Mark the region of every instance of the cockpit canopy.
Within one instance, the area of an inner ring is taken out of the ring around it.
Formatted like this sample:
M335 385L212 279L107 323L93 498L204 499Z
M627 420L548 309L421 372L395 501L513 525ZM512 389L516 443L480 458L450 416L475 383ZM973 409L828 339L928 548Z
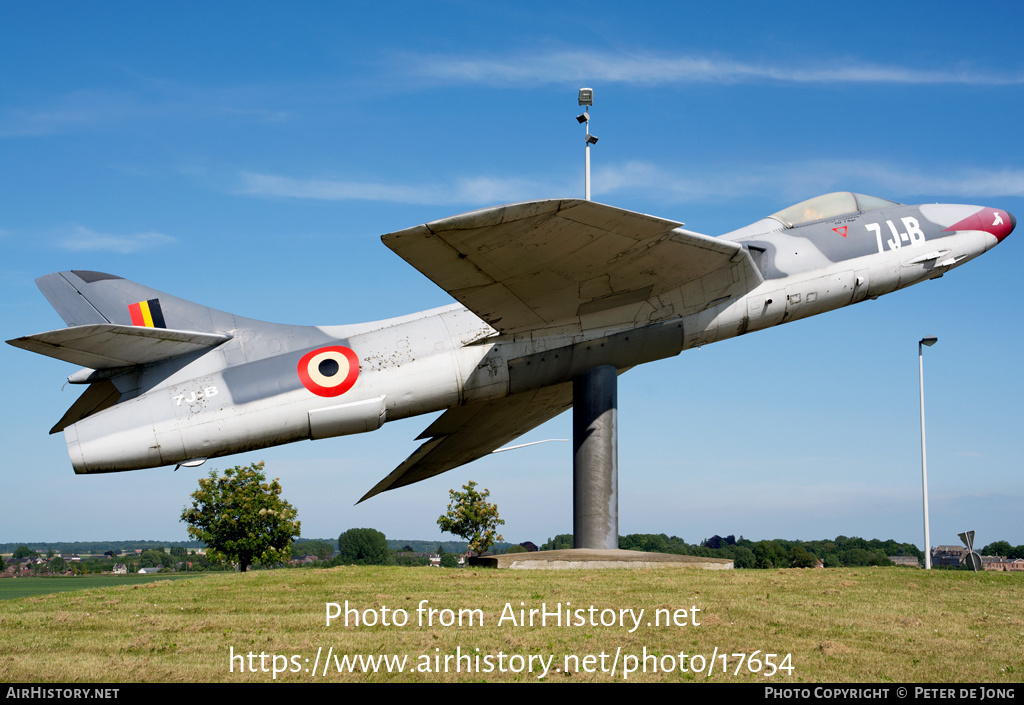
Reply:
M787 208L769 216L789 228L824 219L892 206L902 205L893 201L850 192L834 192L809 199Z

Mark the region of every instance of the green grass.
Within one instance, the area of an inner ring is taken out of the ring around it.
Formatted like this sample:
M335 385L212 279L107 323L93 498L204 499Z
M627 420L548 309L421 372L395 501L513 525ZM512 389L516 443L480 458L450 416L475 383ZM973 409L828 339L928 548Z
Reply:
M190 577L182 574L133 575L123 576L105 574L103 575L89 575L70 577L63 576L49 577L21 577L0 580L0 600L5 600L53 593L84 590L88 589L148 583L160 580L174 580Z
M546 680L575 682L623 680L624 656L648 656L659 672L633 673L629 681L732 681L787 684L817 682L1019 682L1024 669L1024 575L907 570L894 568L760 571L702 571L698 570L514 571L347 567L327 570L296 570L225 574L12 599L0 603L0 680L58 682L202 681L270 682L277 657L278 681L533 682L540 672L468 672L454 673L455 655L491 656L494 666L553 658ZM641 626L633 632L618 626L498 625L507 605L518 611L521 601L527 609L567 602L574 608L645 610ZM326 626L326 604L347 602L361 611L405 610L410 620L406 626L346 626L341 618ZM407 658L405 673L358 668L338 670L332 657L326 677L322 671L329 648L333 657L381 654ZM478 609L484 625L417 624L417 607L422 600L438 610ZM768 677L738 666L740 654L756 653L763 671L766 653L790 656L791 671ZM715 652L728 655L725 674L719 657L712 675L680 672L679 653L711 657ZM646 626L657 609L682 610L696 607L700 625ZM310 673L319 651L319 673ZM617 653L617 671L609 673Z

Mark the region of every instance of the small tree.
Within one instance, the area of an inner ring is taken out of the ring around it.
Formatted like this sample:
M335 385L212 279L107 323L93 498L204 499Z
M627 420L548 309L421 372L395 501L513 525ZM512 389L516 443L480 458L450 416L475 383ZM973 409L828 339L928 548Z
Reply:
M469 550L479 555L484 554L495 542L504 540L502 536L496 533L497 527L505 523L498 515L498 510L495 504L485 501L489 496L489 490L485 489L482 493L475 491L476 483L472 481L463 486L464 492L450 490L450 501L446 514L438 518L437 522L441 530L469 540Z
M296 520L297 512L289 503L280 497L281 489L277 478L268 483L263 472L264 463L260 462L247 467L236 466L227 470L220 477L214 469L207 478L199 480L199 489L191 495L193 499L192 507L183 509L181 520L187 522L189 535L205 543L211 558L226 558L239 564L240 571L244 572L254 562L270 563L286 561L290 556L290 545L293 539L300 535L300 522Z
M343 564L368 565L384 565L390 563L390 551L384 534L372 528L353 528L341 534L338 541L339 548L338 561Z

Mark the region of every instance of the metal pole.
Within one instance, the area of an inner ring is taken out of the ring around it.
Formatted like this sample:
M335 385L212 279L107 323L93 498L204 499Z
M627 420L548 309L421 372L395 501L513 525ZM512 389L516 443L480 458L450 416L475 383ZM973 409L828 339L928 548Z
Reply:
M923 347L932 345L938 340L933 336L927 336L919 341L919 376L920 398L921 433L922 474L923 504L925 570L931 570L930 538L928 502L925 426L923 375Z
M589 201L591 200L591 175L590 148L591 144L589 138L589 118L586 122L585 156L585 199ZM589 107L586 111L589 116Z
M573 518L574 548L618 549L617 440L617 368L608 364L591 369L573 380L573 441L574 445Z

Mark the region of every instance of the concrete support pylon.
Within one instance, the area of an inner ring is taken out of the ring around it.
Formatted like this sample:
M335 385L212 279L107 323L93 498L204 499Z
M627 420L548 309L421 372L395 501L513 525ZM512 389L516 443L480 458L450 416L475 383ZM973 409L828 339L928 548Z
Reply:
M573 380L573 443L574 451L573 474L573 531L575 548L618 549L617 420L617 368L610 365L594 367Z

